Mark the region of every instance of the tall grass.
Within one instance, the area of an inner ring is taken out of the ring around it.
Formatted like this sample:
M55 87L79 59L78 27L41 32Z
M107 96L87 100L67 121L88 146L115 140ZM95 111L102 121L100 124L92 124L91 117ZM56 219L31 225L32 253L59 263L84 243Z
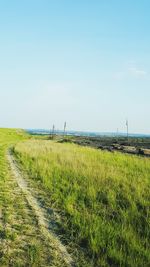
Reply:
M150 159L143 158L139 158L135 156L124 155L119 153L111 153L84 147L80 147L73 144L61 144L50 141L34 141L32 140L17 144L14 151L16 155L31 178L40 180L44 187L49 191L51 201L64 212L67 223L64 227L70 232L77 241L79 245L85 248L91 258L93 258L94 266L131 266L138 267L147 266L150 260L149 247L150 234L149 221L150 187Z
M18 236L18 235L17 231L14 231L11 227L14 222L11 217L11 220L12 224L10 224L10 217L13 215L14 209L11 196L11 190L9 190L9 185L8 183L10 174L8 166L8 164L6 156L7 150L11 145L23 140L26 138L26 134L22 131L20 130L10 129L6 129L0 128L0 266L7 266L10 264L9 260L13 261L14 260L14 256L12 252L14 247L15 247L15 243ZM21 254L18 258L16 255L15 259L16 261L22 257L22 255ZM11 253L11 258L10 256Z

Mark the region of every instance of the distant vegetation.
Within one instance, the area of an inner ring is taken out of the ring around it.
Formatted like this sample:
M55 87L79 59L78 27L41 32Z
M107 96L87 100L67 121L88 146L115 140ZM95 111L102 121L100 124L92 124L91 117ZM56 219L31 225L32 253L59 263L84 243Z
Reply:
M113 154L108 152L80 146L74 144L64 143L60 144L53 141L46 141L30 140L19 144L15 147L14 152L18 160L29 175L29 177L41 183L41 185L49 193L49 205L52 205L61 211L61 216L63 213L63 223L64 231L77 243L88 252L88 256L92 259L93 265L97 267L112 266L127 266L138 267L147 266L150 261L149 244L150 237L149 218L148 208L150 203L150 159L126 155L115 152Z

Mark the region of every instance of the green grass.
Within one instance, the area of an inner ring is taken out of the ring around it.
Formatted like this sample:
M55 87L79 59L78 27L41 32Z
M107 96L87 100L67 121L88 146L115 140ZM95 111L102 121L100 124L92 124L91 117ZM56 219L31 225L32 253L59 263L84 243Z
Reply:
M20 130L10 129L0 129L0 267L5 267L9 266L14 267L43 267L48 267L53 266L61 267L65 266L63 259L59 256L57 252L49 241L45 239L41 232L38 224L37 219L32 209L29 205L24 195L18 186L14 176L13 176L8 163L7 156L7 150L11 147L18 143L30 138L26 133Z
M17 233L11 229L10 225L10 223L11 219L13 224L13 222L12 216L14 211L13 204L13 199L8 186L9 175L8 162L7 164L6 153L8 148L12 145L16 144L16 142L23 140L27 137L26 136L24 132L20 130L10 129L0 129L0 190L0 243L0 266L8 266L9 263L9 253L7 252L8 248L10 253L10 251L12 247L12 243L15 243L17 238ZM12 262L13 260L13 255L10 255L11 258L12 256ZM17 264L17 260L16 258L16 262Z
M78 146L73 144L61 144L51 141L44 141L32 140L17 144L14 150L16 156L30 177L36 181L40 180L42 185L49 193L49 202L62 211L64 218L64 230L82 247L87 251L89 257L93 259L93 266L101 267L104 266L118 266L147 267L150 260L149 240L150 240L149 216L150 192L150 159L146 158L139 158L135 156L124 155L119 153L111 153Z

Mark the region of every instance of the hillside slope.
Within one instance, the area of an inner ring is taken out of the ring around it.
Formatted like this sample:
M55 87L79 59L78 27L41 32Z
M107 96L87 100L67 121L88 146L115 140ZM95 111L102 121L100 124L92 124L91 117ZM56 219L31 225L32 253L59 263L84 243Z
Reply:
M136 156L123 155L117 152L112 154L108 152L100 151L91 148L81 147L71 144L59 144L52 141L43 141L33 140L17 144L14 150L16 156L23 168L30 177L35 186L46 192L47 198L47 205L52 206L59 212L61 219L62 234L67 236L69 240L81 247L85 253L91 260L90 266L124 266L139 267L143 266L147 267L150 261L149 246L150 231L149 224L150 184L150 159L141 158Z
M25 191L19 186L18 179L18 173L13 170L12 173L13 163L8 152L9 147L28 138L28 136L22 131L18 130L0 129L0 203L0 266L5 267L9 266L14 267L22 267L29 266L38 267L36 266L44 267L48 266L65 267L71 266L66 263L55 243L49 240L47 231L45 237L44 230L45 228L40 225L41 222L38 218L38 214L42 214L40 208L38 213L34 208L32 201L36 202L36 201L29 192L30 188ZM27 196L27 191L30 196L30 202Z

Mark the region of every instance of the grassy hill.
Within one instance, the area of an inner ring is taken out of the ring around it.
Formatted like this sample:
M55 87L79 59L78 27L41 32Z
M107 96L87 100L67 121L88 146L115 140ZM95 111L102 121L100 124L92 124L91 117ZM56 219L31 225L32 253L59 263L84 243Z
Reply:
M52 242L49 242L49 239L44 237L38 222L38 219L35 212L29 204L25 195L22 191L18 184L16 179L14 173L10 167L8 159L8 150L12 145L14 146L18 143L24 141L30 137L21 130L9 129L0 129L0 266L3 267L32 267L48 267L52 266L63 267L68 267L61 256L59 251L55 248Z
M85 147L80 147L74 144L60 144L53 141L45 141L31 140L17 144L14 150L15 155L30 178L34 180L37 185L45 191L48 197L48 205L53 207L60 211L61 220L64 233L71 240L82 248L91 260L90 265L99 267L106 266L130 266L139 267L143 266L147 267L150 260L149 239L150 241L149 215L150 193L150 159L134 156L124 155L117 152L113 153L106 152Z

